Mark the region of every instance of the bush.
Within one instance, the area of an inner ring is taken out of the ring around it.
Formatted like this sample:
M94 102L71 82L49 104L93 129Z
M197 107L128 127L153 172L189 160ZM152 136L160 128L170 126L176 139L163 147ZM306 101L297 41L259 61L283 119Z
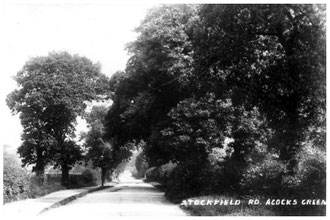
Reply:
M67 188L61 186L61 174L51 174L45 175L45 181L41 181L40 177L39 177L32 173L21 167L20 163L16 155L7 153L8 152L4 151L3 156L3 202L6 203L19 200L30 198L37 198L59 190L63 190ZM96 170L87 168L83 170L81 174L76 175L70 174L70 188L76 188L90 186L94 186L98 184L100 174Z
M159 167L153 167L147 170L146 175L146 182L157 182L161 184L161 187L165 189L165 196L171 201L176 203L181 201L183 199L193 196L197 196L202 194L202 192L214 192L214 188L217 188L216 181L217 181L216 174L215 170L211 170L208 166L200 167L201 166L182 164L178 165L174 163L170 162L169 163L162 165Z
M60 178L55 179L49 178L43 184L39 184L43 182L40 178L21 167L17 158L13 155L4 152L3 189L3 197L4 203L30 198L37 198L45 195L55 191L66 189L60 185Z
M240 184L245 194L256 196L261 196L265 198L277 198L296 199L300 201L304 199L326 199L326 156L324 151L305 145L298 154L297 157L298 164L293 173L287 171L286 164L274 158L268 156L266 159L259 163L250 165L244 173ZM279 206L274 209L278 215L325 215L325 206L307 206L297 205L295 206Z
M98 183L98 178L99 174L93 170L91 170L87 168L80 174L70 174L70 181L69 188L76 188L92 186L96 186Z
M153 167L147 170L146 173L146 182L158 182L162 184L163 185L167 185L168 181L170 181L171 177L171 175L176 167L176 164L171 162L167 163L158 167Z
M163 165L158 168L158 170L159 176L158 174L159 182L160 182L165 185L167 184L170 179L172 174L176 167L176 164L171 162L168 163Z
M144 181L147 182L152 182L158 180L157 173L156 171L157 167L152 167L147 170L145 175L146 177Z
M6 152L4 152L3 157L3 202L6 203L27 198L28 198L30 193L29 190L29 178L28 171L21 167L19 163L19 162L15 156Z
M92 170L86 169L85 169L80 176L80 178L79 185L84 186L93 186L97 185L97 175L96 177L95 172L90 171Z
M178 165L174 170L171 175L171 181L169 182L168 183L166 188L165 195L171 202L178 203L182 201L182 200L192 196L198 196L200 190L202 186L203 188L202 184L199 184L201 176L197 174L197 170L191 169L187 166L182 164L183 165Z
M298 154L299 160L298 167L297 169L296 178L299 179L298 190L301 194L301 197L305 197L325 199L326 197L326 152L316 148L307 147L300 152L299 156Z
M304 199L326 199L326 155L325 151L311 146L306 145L299 153L297 156L298 161L299 161L294 175L287 175L283 178L281 183L282 187L285 191L284 193L289 196L294 197L301 200ZM301 215L326 215L326 206L299 206L292 210L280 210L286 214L287 213Z
M243 174L242 178L240 183L243 191L245 191L245 194L253 195L257 194L267 196L283 196L281 188L282 188L281 183L282 178L286 172L286 166L280 161L270 156L260 163L250 165Z
M178 165L174 163L170 162L159 167L153 167L147 170L146 175L146 182L156 182L160 183L165 190L165 194L168 199L173 202L177 203L186 198L206 194L219 193L224 192L227 188L229 190L230 182L233 178L230 176L235 176L233 173L233 166L227 168L222 165L218 165L208 163L203 166L195 164L182 164Z
M41 185L39 185L40 182L39 177L38 177L33 174L32 174L30 178L29 187L29 198L38 198L47 195L47 194L61 190L65 190L66 188L62 186L59 178L59 181L55 181L47 178L47 182L45 184Z

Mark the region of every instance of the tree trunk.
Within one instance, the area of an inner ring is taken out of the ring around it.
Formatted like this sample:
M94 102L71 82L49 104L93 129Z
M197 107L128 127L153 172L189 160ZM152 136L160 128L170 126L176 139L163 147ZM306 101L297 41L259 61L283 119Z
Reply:
M106 169L105 168L101 168L101 182L102 188L104 186L106 174Z
M284 146L280 153L280 159L288 162L288 169L290 173L293 173L298 161L297 160L296 155L300 148L301 142L303 139L303 127L299 121L299 110L298 112L299 104L299 95L295 92L287 98L285 111L287 116L286 124L285 127L285 131L282 136L282 139ZM293 76L292 78L297 81Z
M43 152L38 145L37 151L37 155L36 168L35 166L36 171L36 175L38 179L38 184L41 185L45 185L46 181L45 175L44 172L45 165L44 164L44 159L42 154Z
M66 187L69 186L69 168L66 163L63 163L62 166L61 171L62 169L61 185Z

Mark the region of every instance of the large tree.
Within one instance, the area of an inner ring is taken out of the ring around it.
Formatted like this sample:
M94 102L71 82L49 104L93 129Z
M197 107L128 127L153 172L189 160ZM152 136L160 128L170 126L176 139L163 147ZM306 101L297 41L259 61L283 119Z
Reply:
M202 95L212 90L216 92L219 98L231 98L235 106L250 109L255 106L267 117L269 127L274 131L273 138L269 142L269 147L277 149L282 160L289 162L289 168L293 169L296 163L296 154L301 147L310 129L320 128L319 124L324 121L325 105L325 5L204 5L199 9L200 22L194 39L196 67L195 65L197 82L203 89Z
M79 159L79 157L71 157L74 155L79 156L79 151L72 141L74 136L75 126L77 116L83 116L86 105L85 102L99 99L105 97L108 84L108 80L106 76L101 73L101 66L94 63L85 57L77 55L71 55L66 52L50 52L48 56L40 57L35 57L29 60L17 74L15 79L19 87L7 96L7 104L14 113L20 113L21 121L24 131L22 138L23 143L18 150L25 164L36 164L35 168L39 173L43 173L44 165L51 160L61 167L62 173L62 185L68 185L68 174L73 162Z
M110 110L106 120L106 125L107 137L114 137L119 144L123 145L128 142L142 139L146 141L148 145L154 145L151 142L153 136L158 135L160 131L168 122L168 118L167 114L181 99L190 95L189 78L192 68L192 57L191 42L190 38L194 15L196 12L196 6L180 5L175 6L164 6L153 8L148 14L141 24L136 30L139 34L137 40L129 44L128 49L131 55L126 68L125 72L117 73L110 81L112 82L114 95L114 103Z

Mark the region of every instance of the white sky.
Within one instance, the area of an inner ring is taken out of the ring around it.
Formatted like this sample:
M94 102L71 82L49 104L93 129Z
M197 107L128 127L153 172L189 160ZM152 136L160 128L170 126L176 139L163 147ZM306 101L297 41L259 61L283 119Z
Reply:
M128 56L125 50L125 44L136 39L136 34L133 30L140 22L144 17L148 9L152 7L152 4L106 4L102 3L84 4L73 3L69 4L57 3L47 4L35 3L31 4L11 3L2 3L0 10L0 29L1 37L0 45L1 63L0 67L1 81L1 94L0 98L1 122L1 145L8 144L15 150L21 143L20 136L22 130L18 116L12 116L5 102L6 95L16 88L16 83L12 78L28 59L35 56L47 55L49 51L54 51L65 50L72 54L76 53L87 57L95 62L99 61L102 65L102 72L109 76L118 70L124 70Z

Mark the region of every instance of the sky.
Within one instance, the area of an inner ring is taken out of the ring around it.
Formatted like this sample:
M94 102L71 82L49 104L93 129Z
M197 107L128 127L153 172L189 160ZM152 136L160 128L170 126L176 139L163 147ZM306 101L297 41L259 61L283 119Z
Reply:
M95 62L100 62L102 65L102 72L109 76L119 70L124 70L128 57L125 45L129 42L134 41L137 35L133 30L137 27L146 14L148 9L160 3L202 3L197 1L180 1L170 0L166 1L122 0L119 1L101 0L0 0L0 57L1 61L0 70L0 108L1 126L0 145L10 145L12 149L16 149L21 143L20 137L22 130L18 116L13 116L7 106L5 100L7 95L17 87L16 83L12 78L22 67L26 61L35 56L45 56L51 51L61 51L65 50L70 53L85 56ZM86 125L82 120L79 120L78 132L81 130L86 130ZM219 1L206 1L209 3L219 3ZM264 1L256 0L255 3L265 3ZM232 1L221 1L222 3L231 3ZM250 3L248 0L244 3Z
M72 54L77 54L85 56L95 62L100 62L102 66L102 72L109 76L119 70L124 70L128 57L125 45L129 42L134 41L137 35L134 31L146 14L147 10L154 6L150 3L136 4L130 4L124 3L120 4L90 3L83 1L83 3L74 2L70 4L59 1L48 3L37 2L31 3L21 3L12 1L8 1L0 5L0 27L1 37L0 46L1 63L0 67L1 81L1 87L0 106L1 114L1 145L10 145L12 149L16 149L21 143L20 137L22 130L18 116L13 116L5 103L6 95L18 87L12 77L21 69L26 61L35 56L45 56L51 51L67 51ZM86 130L85 125L83 121L79 120L78 130Z

